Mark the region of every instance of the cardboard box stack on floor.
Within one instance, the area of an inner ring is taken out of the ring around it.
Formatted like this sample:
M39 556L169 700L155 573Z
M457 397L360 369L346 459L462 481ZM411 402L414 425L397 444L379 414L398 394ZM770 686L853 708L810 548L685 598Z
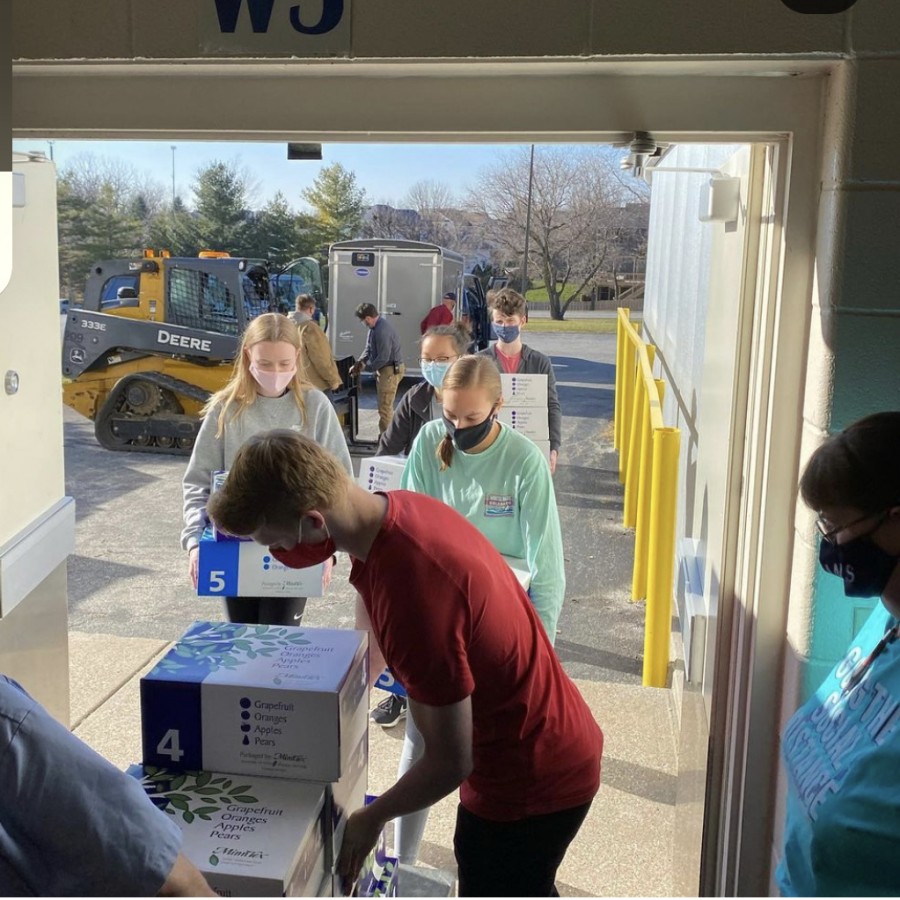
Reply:
M498 415L499 420L532 440L541 450L548 462L550 452L547 385L548 377L544 374L501 374L502 392L504 404Z
M157 805L173 817L185 834L184 851L221 896L332 896L338 894L332 873L347 816L365 803L368 769L368 644L365 632L197 621L141 682L143 765L131 770Z

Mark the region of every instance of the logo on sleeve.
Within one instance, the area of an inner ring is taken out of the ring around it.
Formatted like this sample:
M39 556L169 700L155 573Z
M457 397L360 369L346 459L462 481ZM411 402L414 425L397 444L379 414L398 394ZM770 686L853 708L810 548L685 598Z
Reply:
M510 517L514 516L515 503L512 495L487 494L485 498L485 508L484 515L491 518L498 517Z

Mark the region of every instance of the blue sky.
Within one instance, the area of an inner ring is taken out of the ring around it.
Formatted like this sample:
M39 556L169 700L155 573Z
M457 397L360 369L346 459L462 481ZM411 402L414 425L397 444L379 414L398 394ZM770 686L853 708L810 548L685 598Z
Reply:
M292 206L298 208L304 205L299 193L312 183L322 165L337 162L356 173L358 184L365 189L370 202L391 202L398 204L413 184L423 180L440 182L459 194L475 184L479 172L503 155L522 145L450 144L328 144L323 146L323 161L287 161L285 143L174 142L176 193L190 203L190 187L199 168L215 160L230 161L247 170L259 188L251 199L254 206L262 206L280 189ZM122 159L171 191L172 175L172 141L75 141L55 140L53 144L53 157L60 169L79 154L90 153L96 156ZM49 155L48 140L14 140L14 151L37 150Z

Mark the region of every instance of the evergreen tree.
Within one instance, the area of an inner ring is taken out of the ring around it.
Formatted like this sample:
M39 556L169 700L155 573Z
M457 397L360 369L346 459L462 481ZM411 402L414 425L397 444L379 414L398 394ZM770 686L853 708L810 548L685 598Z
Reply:
M98 260L140 255L143 224L134 212L133 198L119 192L114 184L107 180L101 180L94 184L88 192L81 190L78 181L68 178L63 172L58 184L58 213L61 295L76 299L82 295L89 268Z
M196 226L192 214L186 208L180 197L176 197L174 208L170 205L163 208L150 219L147 226L147 235L146 246L154 249L158 252L162 250L168 250L172 256L196 256L201 248Z
M277 267L281 267L302 253L298 252L300 243L297 225L297 216L290 207L284 195L279 191L267 205L256 214L251 225L249 238L246 251L247 255L271 260Z
M361 226L366 200L365 191L357 185L355 174L347 170L338 162L321 169L312 187L303 191L302 195L312 208L310 236L317 251L321 253L327 250L327 244L357 236Z
M225 251L237 256L246 255L245 246L248 236L248 188L246 178L230 163L215 161L198 172L193 188L196 213L194 221L196 241L202 249Z

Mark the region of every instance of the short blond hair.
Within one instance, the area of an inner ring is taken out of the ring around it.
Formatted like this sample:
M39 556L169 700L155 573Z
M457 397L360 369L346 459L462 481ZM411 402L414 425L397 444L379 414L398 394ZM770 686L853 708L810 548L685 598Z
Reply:
M237 452L223 487L211 495L206 511L216 527L229 534L243 537L251 535L267 523L290 524L312 510L326 510L332 507L345 495L349 485L349 476L335 457L316 442L292 430L281 429L264 432L250 437Z

